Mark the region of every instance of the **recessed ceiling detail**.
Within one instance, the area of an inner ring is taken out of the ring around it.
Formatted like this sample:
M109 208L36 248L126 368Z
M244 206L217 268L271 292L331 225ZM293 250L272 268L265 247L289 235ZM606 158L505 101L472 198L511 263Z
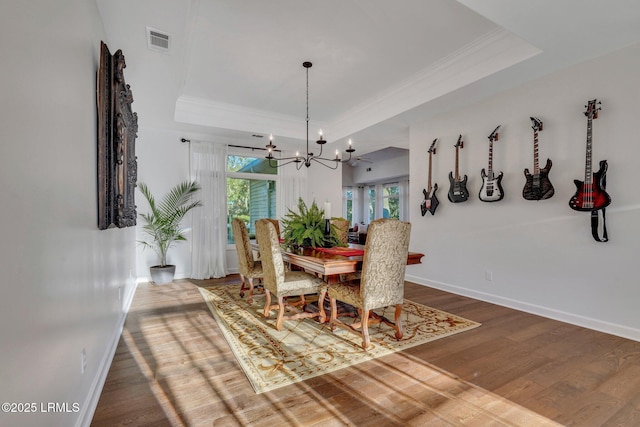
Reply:
M334 120L312 128L318 129L322 128L332 141L335 142L401 113L538 54L540 50L505 30L495 29L474 40L451 54L407 79L383 90L356 106L346 111ZM174 119L178 122L252 132L271 133L275 136L281 136L300 139L305 135L298 125L296 117L255 110L241 106L228 104L182 95L177 99Z
M343 144L348 137L357 142L360 155L389 146L408 148L410 124L446 109L459 108L495 93L625 46L640 42L640 3L636 0L612 0L585 4L584 0L538 0L534 2L516 2L508 0L403 0L402 5L386 0L324 0L320 2L245 0L96 0L110 45L119 47L128 56L127 80L136 90L136 108L147 125L185 129L260 144L254 133L289 138L296 149L304 140L305 102L299 95L304 89L304 80L295 67L309 58L319 70L309 94L311 129L322 129L330 143ZM147 28L146 40L140 28Z

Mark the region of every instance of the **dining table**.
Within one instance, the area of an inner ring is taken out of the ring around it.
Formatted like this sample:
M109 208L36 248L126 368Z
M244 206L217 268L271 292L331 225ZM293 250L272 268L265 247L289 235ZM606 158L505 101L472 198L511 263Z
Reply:
M340 280L340 275L361 271L365 245L351 243L346 247L319 248L307 247L295 247L281 243L283 261L291 265L322 276L326 282L330 284L335 283ZM407 265L411 265L420 264L424 254L410 251L407 257ZM258 244L253 240L251 243L253 250L258 251Z
M349 273L356 273L362 270L362 265L365 245L351 243L344 247L320 248L293 246L281 243L283 261L290 265L292 269L297 268L309 272L314 273L323 278L326 283L330 285L338 282ZM305 305L304 311L314 312L321 308L326 312L330 311L330 305L328 295L322 305L314 301ZM357 310L350 305L338 302L338 316L357 317ZM407 257L407 265L421 264L424 254L409 251ZM257 257L259 257L259 248L256 241L252 240L250 244Z

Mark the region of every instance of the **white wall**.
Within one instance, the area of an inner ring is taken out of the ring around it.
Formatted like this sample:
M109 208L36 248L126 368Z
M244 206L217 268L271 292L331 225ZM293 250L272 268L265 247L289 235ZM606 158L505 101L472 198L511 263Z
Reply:
M136 149L138 160L138 182L147 184L151 190L156 200L160 200L170 189L179 183L190 179L189 170L189 144L179 142L185 136L184 132L165 130L144 126L144 116L141 114ZM184 278L189 277L191 266L190 226L191 216L189 213L182 223L187 230L185 234L187 242L177 242L169 250L167 254L167 263L176 265L176 278ZM149 267L158 264L160 260L157 254L151 249L138 244L136 251L136 273L139 281L150 281ZM138 190L136 190L136 202L138 212L145 213L149 211L147 202ZM139 229L145 222L138 220L136 241L146 240L149 238Z
M225 140L200 133L187 132L149 127L141 124L138 134L137 145L138 167L138 181L148 185L156 198L160 198L178 183L190 179L189 162L189 143L181 143L182 138L197 141L242 144L242 141L233 141ZM185 229L186 242L177 242L169 250L167 255L168 263L176 265L176 279L189 278L191 273L191 213L183 219L182 225ZM153 250L138 244L136 250L136 273L138 282L146 282L150 281L149 267L158 264L159 258ZM227 255L227 266L230 272L237 272L237 258L234 247L225 248ZM137 190L136 201L139 212L148 212L148 203ZM137 241L143 240L147 238L141 230L144 221L139 221L137 229ZM142 117L139 122L144 123Z
M331 203L331 216L336 217L342 217L342 164L340 164L336 170L332 170L314 162L310 166L307 171L308 189L309 194L305 201L310 205L315 200L319 208L323 210L325 201Z
M381 182L386 183L402 177L406 178L408 174L409 160L409 153L405 155L379 160L370 164L364 162L353 168L352 177L353 182L357 184L370 183L376 183Z
M2 240L0 262L3 275L0 308L0 336L3 340L0 355L0 398L2 402L37 403L36 413L0 413L0 426L58 426L87 425L90 420L124 320L125 307L135 288L134 228L99 231L97 227L96 112L96 73L104 31L95 2L82 0L34 1L27 2L4 2L0 16L0 54L2 62L0 121L0 198L3 202L0 218ZM40 403L69 404L69 412L55 414L40 411ZM84 348L87 355L86 372L81 374L81 352Z
M421 156L411 156L411 218L413 223L411 249L426 254L421 265L408 267L409 280L640 340L638 265L637 259L640 247L640 195L636 189L640 143L637 130L638 104L640 100L640 44L625 49L554 74L498 95L475 105L415 124L411 128L411 152L425 152L429 141L439 137L439 150L433 161L433 177L440 187L437 195L441 203L435 215L421 216L419 208L428 171ZM610 242L596 243L590 234L590 214L571 210L567 203L576 190L572 180L584 178L586 131L585 103L594 97L602 100L602 112L593 123L594 167L603 159L608 159L607 190L614 201L606 213ZM531 115L541 117L545 130L539 134L541 167L549 156L554 163L549 177L557 190L553 198L536 202L523 200L521 194L524 183L523 168L532 168L533 157ZM477 196L481 183L480 170L487 167L488 136L498 123L502 125L499 141L494 145L494 170L504 172L505 199L496 203L482 203ZM469 175L470 201L453 205L447 200L448 174L454 168L455 156L454 144L462 132L466 146L460 153L460 172ZM487 271L493 275L492 282L485 279Z

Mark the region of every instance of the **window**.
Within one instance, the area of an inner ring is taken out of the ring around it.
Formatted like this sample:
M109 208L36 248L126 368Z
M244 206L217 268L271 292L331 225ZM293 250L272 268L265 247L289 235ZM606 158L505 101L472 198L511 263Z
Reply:
M376 219L376 189L373 185L367 189L367 193L368 197L367 196L369 210L368 208L368 222L369 224L372 220Z
M400 219L400 193L398 183L393 184L387 184L383 185L383 194L382 199L383 213L382 218L391 218Z
M354 193L352 187L344 188L343 195L343 207L344 211L343 214L345 218L349 221L349 225L354 223L354 210L353 212L354 204Z
M408 221L408 200L407 191L409 183L407 179L402 181L390 183L368 184L364 186L352 187L343 187L343 212L346 216L353 224L362 222L366 224L378 218L392 218L404 221Z
M248 227L251 238L255 236L255 221L264 218L276 218L276 187L277 169L270 167L268 162L263 158L229 154L227 160L227 235L228 243L233 244L234 242L231 230L231 220L237 217L242 219Z

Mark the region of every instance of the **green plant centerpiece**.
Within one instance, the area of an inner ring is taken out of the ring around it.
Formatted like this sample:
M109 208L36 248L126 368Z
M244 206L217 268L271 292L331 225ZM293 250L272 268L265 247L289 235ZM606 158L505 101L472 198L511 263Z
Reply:
M332 224L330 226L330 233L325 236L325 227L326 223L324 211L318 207L315 201L308 208L302 198L299 198L297 207L298 213L290 209L282 220L284 228L284 232L283 236L284 244L294 247L321 247L344 246L339 239L336 227Z
M157 204L155 198L146 184L140 183L138 187L148 203L151 211L147 213L138 214L144 220L145 224L142 228L143 232L148 236L147 240L138 241L144 246L154 250L160 258L160 264L150 267L152 281L157 284L164 284L172 282L175 272L175 265L167 265L167 252L174 243L181 241L187 241L181 224L182 220L189 211L201 205L200 200L193 200L194 196L201 188L196 181L186 181L174 186Z

